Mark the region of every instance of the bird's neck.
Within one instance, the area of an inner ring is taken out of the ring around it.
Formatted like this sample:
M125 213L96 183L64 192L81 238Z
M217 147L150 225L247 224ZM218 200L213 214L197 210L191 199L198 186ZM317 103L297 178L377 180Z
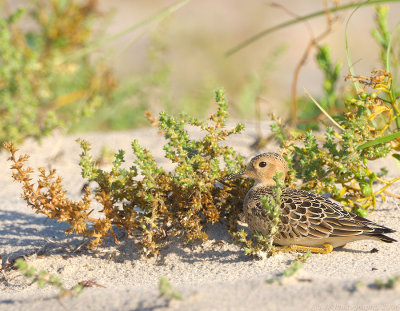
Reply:
M268 180L259 181L255 181L255 183L253 187L269 187L276 186L276 182L272 179L268 179Z

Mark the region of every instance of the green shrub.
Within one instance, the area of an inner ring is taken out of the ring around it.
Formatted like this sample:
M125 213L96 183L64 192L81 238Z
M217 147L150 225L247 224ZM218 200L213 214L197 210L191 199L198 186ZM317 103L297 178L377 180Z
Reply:
M146 256L155 255L168 236L183 236L186 241L203 240L208 239L204 229L205 224L211 222L225 221L228 227L235 231L237 215L241 211L243 199L247 189L246 182L238 181L231 187L216 187L215 183L224 177L243 168L243 158L229 146L221 146L219 143L231 135L241 132L244 127L240 124L230 130L225 129L228 113L223 91L219 89L216 94L218 109L211 117L212 124L182 114L178 119L162 112L156 124L168 142L164 145L165 157L176 165L173 171L169 172L157 165L149 151L141 147L136 139L132 144L132 149L136 159L132 166L123 169L124 151L120 150L115 156L112 169L108 171L101 170L89 154L90 146L88 142L80 141L82 151L80 164L84 178L97 184L94 199L102 205L102 218L96 219L90 216L92 209L90 192L86 193L80 201L69 200L61 184L61 177L56 177L54 169L48 172L40 168L40 176L36 186L29 180L33 169L24 167L27 156L16 158L16 149L11 144L6 144L6 148L12 153L11 159L14 172L13 177L23 184L24 197L28 205L36 211L54 219L67 222L70 226L66 233L74 232L94 237L90 246L95 246L106 236L113 233L112 226L122 227L138 236L137 244ZM204 137L198 140L191 139L186 129L187 125L198 127L205 133Z
M79 5L76 1L53 1L46 3L36 1L29 12L33 20L32 31L18 27L18 20L26 20L30 17L23 10L19 10L8 17L0 18L0 142L11 141L19 143L29 136L37 139L50 133L54 128L62 126L69 126L82 116L91 113L94 108L104 102L114 89L115 83L109 69L98 62L89 61L89 57L74 58L70 56L91 44L92 22L98 16L93 0Z
M394 151L399 149L396 138L400 136L400 128L396 126L399 114L397 99L392 97L392 79L390 73L382 70L375 70L370 77L350 76L364 86L360 94L348 99L345 103L346 112L336 118L331 120L336 127L328 127L323 134L323 138L308 131L303 135L299 136L293 135L278 121L271 128L280 143L290 168L287 180L293 187L296 181L300 181L299 188L319 193L329 193L333 199L342 203L365 217L376 206L376 198L380 195L392 184L400 179L399 177L389 181L382 179L381 172L372 172L368 165L369 161L385 157ZM380 190L373 191L374 182L384 183Z
M22 273L25 278L31 279L31 284L36 283L39 288L43 288L47 286L51 286L57 288L59 292L58 298L63 298L67 296L72 296L77 295L81 293L87 282L81 282L69 289L65 287L61 281L54 275L50 274L43 270L38 271L33 267L29 266L24 259L18 258L15 263L15 267Z

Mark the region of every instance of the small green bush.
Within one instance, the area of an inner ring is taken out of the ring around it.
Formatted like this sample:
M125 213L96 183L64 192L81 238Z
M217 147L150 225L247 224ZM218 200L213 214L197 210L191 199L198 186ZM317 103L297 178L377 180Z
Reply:
M29 180L33 169L24 167L27 156L16 158L16 149L11 144L6 144L6 148L12 153L11 159L14 172L13 177L23 184L24 197L29 206L39 213L44 214L51 218L69 223L70 227L66 232L70 233L74 232L94 237L90 246L95 246L106 236L113 233L113 226L122 227L138 236L136 243L147 257L156 253L168 236L181 236L190 241L208 239L204 229L205 224L212 222L225 221L228 227L235 231L237 215L241 211L243 199L248 188L245 181L236 181L232 187L216 187L215 183L224 177L243 168L243 158L229 146L221 146L220 142L232 135L241 132L245 126L239 124L231 130L225 129L227 117L227 105L222 90L217 90L216 95L218 107L217 112L210 117L212 124L182 114L178 119L162 112L157 122L153 120L168 142L164 146L166 158L176 165L173 171L167 172L156 163L149 151L141 147L136 139L132 144L132 150L135 156L135 163L127 169L122 167L125 152L121 150L116 154L110 172L100 169L89 153L90 147L88 142L80 141L82 151L80 164L84 178L97 184L94 199L102 205L102 218L96 219L90 216L92 210L90 192L86 193L80 201L72 201L67 198L61 184L61 177L56 177L54 169L48 172L40 168L40 176L36 186ZM191 139L186 129L187 125L198 127L205 133L204 137L197 140Z
M72 296L80 294L85 286L85 282L81 282L69 289L65 287L61 281L54 275L52 275L47 272L43 270L38 271L33 267L29 266L24 259L18 258L15 263L15 267L22 273L24 277L31 279L31 284L36 283L39 288L43 288L47 286L52 286L58 289L59 293L58 298L63 298L70 295Z
M336 127L328 127L321 137L308 130L304 135L296 136L282 126L279 120L271 127L280 144L290 168L287 180L289 185L295 186L295 181L301 181L297 187L319 193L331 193L331 198L342 203L363 216L367 215L376 206L376 198L380 195L384 196L384 191L400 177L387 181L382 178L383 172L372 172L368 165L369 161L385 157L398 149L398 142L396 138L400 136L400 128L396 125L399 115L397 99L392 96L393 92L392 79L390 73L382 70L375 70L370 77L349 76L364 86L360 93L349 99L345 102L346 112L332 120ZM373 191L374 183L378 181L384 184L378 191Z
M62 126L68 127L82 116L90 113L108 98L115 86L115 82L109 69L98 62L89 61L89 56L73 58L73 54L91 45L93 20L99 16L96 12L95 2L90 1L80 4L75 1L52 1L48 2L35 1L32 5L28 15L25 11L19 10L5 18L0 19L0 142L11 141L18 143L29 137L39 139L43 136L49 134L54 128ZM29 19L30 14L33 30L24 30L18 26L18 21Z

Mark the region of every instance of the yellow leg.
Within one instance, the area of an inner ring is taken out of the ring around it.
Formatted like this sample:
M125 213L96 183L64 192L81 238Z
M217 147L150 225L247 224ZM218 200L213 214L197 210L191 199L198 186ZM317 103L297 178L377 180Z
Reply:
M310 251L313 253L328 254L333 251L333 247L332 245L328 243L324 243L322 248L320 247L314 247L297 245L283 246L276 246L276 250L279 252L302 251L303 252Z

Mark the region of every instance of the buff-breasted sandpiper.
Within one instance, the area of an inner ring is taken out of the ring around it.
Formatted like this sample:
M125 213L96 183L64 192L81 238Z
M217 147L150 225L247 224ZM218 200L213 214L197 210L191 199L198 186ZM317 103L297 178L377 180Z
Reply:
M274 238L274 244L280 246L282 250L295 250L304 251L309 250L316 253L330 253L334 248L343 246L349 242L366 239L378 240L389 243L397 241L383 234L396 232L391 229L373 222L367 219L347 211L340 205L315 193L291 188L283 187L281 197L281 213L278 231ZM273 188L276 184L273 178L277 172L282 173L282 180L286 176L288 169L287 163L282 156L277 153L263 153L251 159L246 169L239 173L228 176L224 180L241 177L255 179L255 184L248 192L245 198L243 209L245 220L251 230L265 235L269 234L269 226L270 220L267 216L261 200L263 196L273 196Z

